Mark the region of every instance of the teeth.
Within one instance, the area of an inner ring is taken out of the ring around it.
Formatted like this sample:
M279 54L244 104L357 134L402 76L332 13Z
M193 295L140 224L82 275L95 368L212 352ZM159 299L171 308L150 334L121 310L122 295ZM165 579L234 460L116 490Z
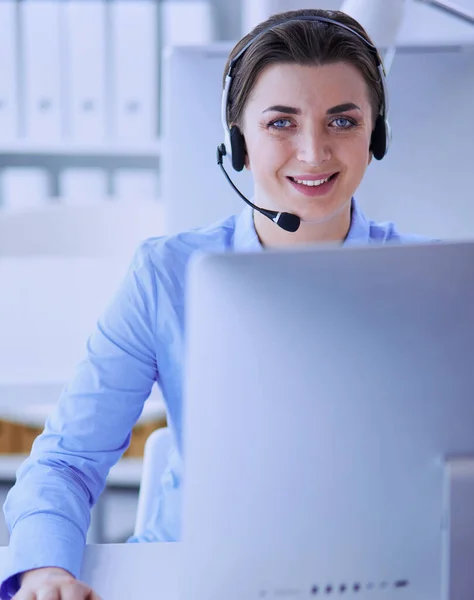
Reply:
M328 179L320 180L300 180L293 178L295 182L305 185L310 186L318 186L323 184L329 181L330 177L326 178Z

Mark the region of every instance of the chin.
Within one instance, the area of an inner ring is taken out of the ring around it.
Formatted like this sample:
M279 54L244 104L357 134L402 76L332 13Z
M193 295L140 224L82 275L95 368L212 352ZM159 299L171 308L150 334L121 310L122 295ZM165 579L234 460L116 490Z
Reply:
M293 213L299 216L303 222L307 222L316 221L334 216L335 218L347 213L345 212L350 210L350 200L352 196L348 198L350 199L338 197L319 198L315 200L295 202L283 209L287 212Z

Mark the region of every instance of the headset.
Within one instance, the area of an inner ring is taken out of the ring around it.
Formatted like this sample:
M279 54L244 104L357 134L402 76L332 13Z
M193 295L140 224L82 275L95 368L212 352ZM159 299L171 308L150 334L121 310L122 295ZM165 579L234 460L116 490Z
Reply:
M291 17L286 20L276 23L258 33L254 38L249 41L231 61L225 79L221 102L221 120L224 132L224 142L217 147L217 162L231 186L246 203L259 212L266 216L286 231L295 232L299 228L300 219L297 215L262 209L251 202L239 191L230 178L223 165L223 157L227 155L235 171L242 171L245 165L246 153L245 139L238 126L233 125L229 128L227 117L229 95L236 66L248 49L261 37L269 31L277 27L290 22L303 21L322 22L337 26L347 30L362 40L373 53L379 73L383 91L382 104L371 137L370 149L375 159L380 160L387 154L391 140L391 130L388 118L388 94L385 69L381 58L376 46L366 39L359 33L350 27L338 21L322 16L302 15L298 17Z

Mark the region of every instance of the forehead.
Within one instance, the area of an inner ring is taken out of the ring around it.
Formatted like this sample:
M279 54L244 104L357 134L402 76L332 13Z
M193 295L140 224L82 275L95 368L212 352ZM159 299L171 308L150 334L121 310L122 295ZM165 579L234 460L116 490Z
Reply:
M369 93L367 84L361 72L352 64L345 62L339 62L321 65L302 65L291 63L280 63L269 65L259 75L249 98L248 105L281 104L303 108L306 103L324 108L350 101L366 107L369 103Z

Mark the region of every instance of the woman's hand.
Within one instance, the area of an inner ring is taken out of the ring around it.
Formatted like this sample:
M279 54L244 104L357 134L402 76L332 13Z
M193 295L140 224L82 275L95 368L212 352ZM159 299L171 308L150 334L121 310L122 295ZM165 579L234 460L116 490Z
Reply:
M99 596L86 584L77 580L67 571L61 568L49 567L27 571L21 575L21 585L20 589L12 600L100 600Z

